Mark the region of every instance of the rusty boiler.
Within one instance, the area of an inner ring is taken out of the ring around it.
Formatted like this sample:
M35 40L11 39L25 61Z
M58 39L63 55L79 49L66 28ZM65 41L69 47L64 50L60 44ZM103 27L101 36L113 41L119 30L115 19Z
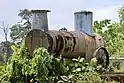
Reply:
M84 11L76 12L74 14L74 21L75 27L74 25L75 31L69 31L65 28L60 29L59 31L55 30L49 30L48 27L47 12L51 12L47 10L32 10L33 15L32 18L32 23L31 30L27 35L25 41L27 47L29 51L30 55L32 55L35 48L40 47L45 47L48 51L50 53L56 55L54 56L61 55L65 58L78 58L79 56L84 58L88 60L92 59L93 57L97 57L103 64L105 60L107 62L105 62L108 66L109 60L109 58L107 50L104 47L104 42L103 38L99 35L93 35L92 30L92 17L93 13L88 11ZM101 50L103 51L100 51Z

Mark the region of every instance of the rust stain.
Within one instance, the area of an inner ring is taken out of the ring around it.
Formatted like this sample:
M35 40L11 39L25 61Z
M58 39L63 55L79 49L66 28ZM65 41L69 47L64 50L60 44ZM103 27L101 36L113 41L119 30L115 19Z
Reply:
M64 30L57 31L53 30L50 30L49 33L47 33L41 30L36 29L31 31L30 31L27 36L26 39L26 46L28 47L30 54L32 54L34 49L37 47L44 47L51 53L55 54L56 55L60 55L60 53L63 57L68 58L72 58L81 56L82 57L89 59L93 58L93 54L97 47L103 46L103 41L101 36L95 36L95 38L86 34L81 32L77 32Z

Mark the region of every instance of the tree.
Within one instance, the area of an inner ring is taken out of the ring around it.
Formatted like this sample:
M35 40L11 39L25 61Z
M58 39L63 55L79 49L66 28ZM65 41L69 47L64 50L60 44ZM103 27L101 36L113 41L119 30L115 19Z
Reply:
M106 47L109 53L109 54L117 56L119 55L120 56L124 56L124 49L123 51L124 47L124 6L122 6L119 11L119 14L120 22L112 22L109 20L108 19L100 21L94 21L94 26L93 28L94 32L99 34L104 37Z
M11 30L10 35L10 36L14 43L15 42L21 42L21 40L25 37L27 33L31 28L31 17L32 15L30 10L26 9L22 10L20 10L19 14L17 15L21 17L21 20L17 23L13 25L10 29Z
M11 48L11 45L14 43L7 41L8 42L4 41L0 43L0 62L7 62L9 58L12 54L13 52ZM6 43L8 45L6 49Z
M119 10L119 17L121 22L124 21L124 4Z
M4 41L4 45L5 49L4 47L4 52L6 56L6 60L4 61L7 61L9 57L9 49L8 38L8 34L9 26L7 25L6 27L5 24L6 23L2 22L2 27L1 25L0 29L2 29L4 33L5 43Z

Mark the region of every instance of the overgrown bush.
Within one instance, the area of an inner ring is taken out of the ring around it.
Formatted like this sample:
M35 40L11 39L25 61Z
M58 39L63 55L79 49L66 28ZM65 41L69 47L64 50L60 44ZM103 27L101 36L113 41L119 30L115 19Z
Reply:
M92 59L90 63L86 62L85 62L84 58L80 58L80 57L77 59L68 60L61 57L56 58L49 54L46 49L42 48L39 48L35 49L33 56L34 57L29 56L28 50L27 49L23 43L22 46L19 48L15 45L12 46L12 48L14 52L11 58L7 63L8 64L0 66L0 82L3 83L10 83L8 82L15 83L91 83L101 83L102 81L99 74L101 74L101 69L103 74L103 70L101 66L99 65L98 67L96 64L96 58Z

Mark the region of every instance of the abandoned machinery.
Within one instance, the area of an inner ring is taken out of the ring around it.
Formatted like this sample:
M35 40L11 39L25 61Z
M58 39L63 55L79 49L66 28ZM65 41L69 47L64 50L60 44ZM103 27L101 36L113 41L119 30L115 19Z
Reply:
M32 55L35 48L40 47L44 47L49 50L48 51L48 52L55 55L55 56L62 55L62 57L67 58L75 58L79 57L79 56L84 58L87 60L89 60L93 58L94 57L96 57L98 61L98 63L103 64L103 62L106 67L109 63L109 58L107 50L104 47L104 42L103 38L99 35L93 35L92 32L92 12L83 11L74 13L75 19L75 31L69 31L65 28L60 29L59 31L55 30L50 30L48 29L47 12L50 12L47 10L32 10L33 15L32 18L32 23L31 30L27 35L25 41L26 45L28 48L30 55Z

